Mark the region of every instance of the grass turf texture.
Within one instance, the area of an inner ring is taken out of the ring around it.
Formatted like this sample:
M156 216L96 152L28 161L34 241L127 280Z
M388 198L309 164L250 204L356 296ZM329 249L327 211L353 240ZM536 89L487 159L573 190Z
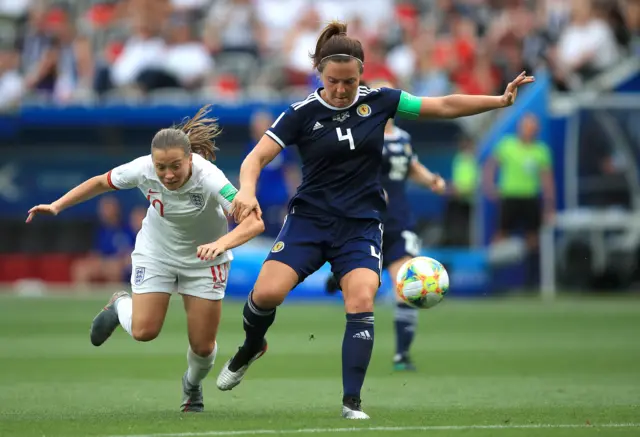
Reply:
M355 434L377 436L553 437L640 436L640 406L640 300L571 300L547 305L531 300L445 302L438 307L420 312L419 332L412 352L418 373L395 373L390 369L394 343L392 308L380 305L376 314L376 344L363 395L363 409L373 417L370 421L356 423L341 419L341 344L345 319L340 306L289 304L282 307L269 334L270 352L252 368L244 382L231 392L219 392L215 386L216 374L242 340L241 303L225 303L217 363L204 385L206 413L195 415L179 414L182 375L186 367L186 327L181 303L174 299L161 336L151 343L136 343L120 329L99 349L89 344L88 329L92 318L109 296L81 298L23 298L0 295L0 436L213 435L261 435L238 432L254 430L267 435L279 435L281 431L315 430L314 436L337 436L349 431L343 428L372 428ZM603 428L602 424L620 424L624 426Z

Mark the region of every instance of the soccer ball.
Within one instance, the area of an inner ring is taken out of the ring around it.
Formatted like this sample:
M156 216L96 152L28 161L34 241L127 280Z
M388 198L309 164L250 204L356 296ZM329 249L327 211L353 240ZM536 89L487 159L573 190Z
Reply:
M448 274L443 265L437 260L427 257L414 257L402 265L397 275L397 279L396 294L406 303L414 307L424 309L430 308L440 303L448 291L449 287L449 279Z

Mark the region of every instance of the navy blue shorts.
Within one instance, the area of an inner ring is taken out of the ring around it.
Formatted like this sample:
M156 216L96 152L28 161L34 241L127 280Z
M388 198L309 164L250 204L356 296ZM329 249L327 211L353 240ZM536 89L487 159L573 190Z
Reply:
M382 245L382 225L379 221L371 219L357 219L328 216L304 215L299 213L296 206L296 212L287 216L274 245L266 260L277 260L289 266L297 272L300 283L307 277L322 267L325 262L329 262L333 273L338 281L352 270L359 268L367 268L377 273L379 277L382 269L381 249Z
M384 233L383 242L383 268L386 268L393 263L404 257L415 257L419 255L421 247L421 243L419 238L413 231L407 230L401 231L392 231Z

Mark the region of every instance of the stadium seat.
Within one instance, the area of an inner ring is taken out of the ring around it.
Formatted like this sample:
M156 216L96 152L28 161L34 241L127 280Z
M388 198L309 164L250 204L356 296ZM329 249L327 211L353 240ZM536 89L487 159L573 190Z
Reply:
M55 221L44 217L39 220L35 220L28 225L24 224L20 230L21 236L20 241L19 252L31 254L44 253L48 253L54 251L54 242L59 224Z
M20 244L20 235L25 226L22 220L0 220L0 254L18 252Z
M70 269L74 258L73 255L61 253L52 253L34 257L35 270L37 274L37 277L47 282L67 283L71 281Z
M55 243L52 252L59 253L73 254L86 253L93 249L95 229L95 225L92 221L78 220L60 222L56 232Z
M37 278L38 276L35 260L32 256L17 253L15 254L4 254L0 255L0 282L11 282L22 279Z

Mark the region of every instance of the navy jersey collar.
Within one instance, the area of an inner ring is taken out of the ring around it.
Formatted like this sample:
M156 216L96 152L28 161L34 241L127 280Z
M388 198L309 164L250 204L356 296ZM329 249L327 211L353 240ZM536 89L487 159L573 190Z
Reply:
M328 103L321 97L320 92L325 87L321 87L317 89L316 89L315 93L314 93L318 101L324 106L332 110L337 111L343 111L348 109L352 107L356 104L359 99L360 95L360 88L359 88L354 100L353 101L349 106L341 108L333 106Z

